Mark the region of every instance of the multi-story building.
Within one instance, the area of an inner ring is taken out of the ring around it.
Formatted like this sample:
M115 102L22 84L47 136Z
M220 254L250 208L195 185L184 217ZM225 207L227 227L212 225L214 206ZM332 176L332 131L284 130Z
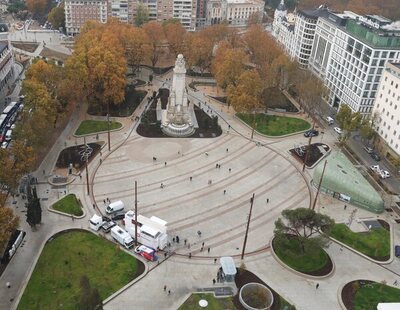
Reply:
M126 23L133 24L134 20L134 15L136 8L137 1L135 0L108 0L108 16L116 18L120 21Z
M209 0L207 3L206 21L206 25L217 24L226 21L229 25L239 27L247 26L248 19L254 15L261 21L263 14L265 5L264 1L258 0Z
M376 121L375 123L377 132L380 137L380 144L383 154L390 159L391 158L400 158L400 58L397 62L387 62L382 74L381 80L377 91L377 95L373 110L374 115L376 112Z
M157 21L162 22L166 21L170 19L178 19L184 28L190 31L194 31L196 28L196 18L197 0L157 0Z
M7 96L10 90L11 85L15 81L16 75L14 71L14 59L12 49L8 37L8 28L6 24L0 24L0 104L3 105L7 103Z
M206 22L206 12L207 6L206 8L207 2L207 0L197 0L196 17L196 29L204 27Z
M272 33L278 42L280 43L291 58L297 60L302 68L307 68L312 49L317 22L320 17L329 15L329 11L327 7L322 5L316 9L312 10L297 10L296 14L293 17L288 14L283 0L281 2L275 11L273 25L273 31Z
M139 6L140 4L147 8L149 20L157 20L157 0L140 0L138 4Z
M107 0L65 0L65 17L66 31L68 35L75 35L79 33L82 26L89 20L94 20L103 23L107 23Z

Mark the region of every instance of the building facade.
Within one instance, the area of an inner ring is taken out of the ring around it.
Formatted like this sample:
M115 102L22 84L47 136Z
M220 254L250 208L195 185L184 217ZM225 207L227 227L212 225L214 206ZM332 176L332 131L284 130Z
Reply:
M183 27L189 31L194 31L196 28L196 20L197 0L157 0L157 21L162 22L166 21L170 19L175 19L179 20Z
M135 14L137 1L135 0L134 1L130 0L108 0L108 16L111 17L115 18L122 22L132 24L134 23L134 16Z
M207 2L206 19L206 25L210 25L217 24L223 22L227 22L229 26L243 27L247 25L249 18L255 15L261 21L263 14L265 5L264 1L258 0L210 0Z
M149 20L157 20L157 0L141 0L140 3L142 5L147 8Z
M74 35L79 34L81 28L88 20L92 20L97 21L103 23L107 22L108 9L108 5L107 0L65 0L65 17L66 31L68 35Z
M15 64L14 57L11 45L9 41L8 34L8 28L6 24L0 24L0 104L4 105L9 102L7 102L7 96L11 90L11 86L14 82L16 78L14 67Z
M376 130L381 139L382 153L389 158L400 158L400 59L396 62L387 62L382 74L381 80L377 91L377 95L373 110L374 115L376 112Z

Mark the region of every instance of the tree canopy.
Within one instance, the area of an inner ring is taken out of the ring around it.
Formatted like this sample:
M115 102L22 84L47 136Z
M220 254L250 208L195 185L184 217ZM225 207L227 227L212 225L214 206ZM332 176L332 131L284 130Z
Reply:
M341 138L341 142L345 142L350 136L352 132L359 128L361 123L362 118L359 112L353 112L349 106L345 104L342 104L339 111L336 116L336 120L340 127L340 128L344 130L344 136L343 134Z
M331 230L335 223L333 219L326 215L318 213L311 209L305 208L299 208L295 209L287 209L282 212L283 219L279 218L275 223L275 228L274 233L277 238L286 238L292 236L296 237L298 239L302 246L303 253L308 242L316 242L323 244L325 240L324 238L325 234Z
M63 3L58 6L54 7L49 13L48 16L48 20L52 25L55 29L59 29L60 27L65 28L65 18L64 3Z

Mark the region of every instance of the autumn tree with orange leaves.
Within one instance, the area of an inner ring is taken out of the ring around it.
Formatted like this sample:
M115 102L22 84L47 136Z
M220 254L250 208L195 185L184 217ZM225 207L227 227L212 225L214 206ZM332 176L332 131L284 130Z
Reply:
M155 67L159 59L162 54L162 51L161 46L165 40L164 32L162 27L158 22L154 21L150 21L142 26L142 28L146 33L149 39L150 47L151 45L151 51L149 54L149 59L153 67Z

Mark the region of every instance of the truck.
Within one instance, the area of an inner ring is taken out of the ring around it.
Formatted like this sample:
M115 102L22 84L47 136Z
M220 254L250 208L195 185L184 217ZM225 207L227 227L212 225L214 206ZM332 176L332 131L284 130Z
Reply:
M137 234L138 239L137 241L146 246L156 250L160 249L164 249L167 245L168 241L167 229L166 225L163 225L159 222L155 222L148 218L140 215L138 215L137 218ZM135 228L134 211L128 211L125 215L123 222L125 226L125 228L130 234L133 238L135 235ZM163 222L168 223L160 219L159 220Z
M106 213L108 214L112 214L116 212L121 211L124 209L124 203L120 200L109 204L106 209Z
M111 228L111 235L116 241L127 249L131 249L133 247L134 243L134 241L129 233L119 226L118 225Z

